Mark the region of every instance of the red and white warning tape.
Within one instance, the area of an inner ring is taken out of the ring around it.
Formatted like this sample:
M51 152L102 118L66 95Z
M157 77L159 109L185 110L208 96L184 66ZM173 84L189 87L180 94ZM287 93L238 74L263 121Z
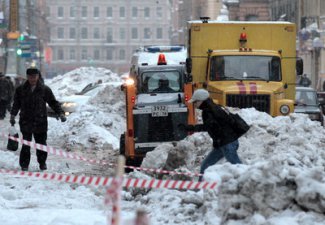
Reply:
M96 186L107 186L111 185L116 178L103 177L76 175L61 174L42 172L29 172L13 170L0 169L0 173L10 174L15 175L38 178L48 180L52 180L71 183ZM177 189L183 189L187 190L192 189L214 189L218 182L205 182L207 181L199 182L190 181L174 180L162 180L150 179L150 180L130 178L124 178L122 183L122 187L131 188L129 187L146 188L154 188Z
M115 164L102 160L98 160L88 159L84 157L71 153L67 153L66 151L49 146L42 145L34 142L25 140L22 138L16 138L3 133L0 133L0 135L6 138L9 138L18 142L21 144L27 145L35 149L39 149L39 150L47 152L50 154L56 155L65 158L84 161L93 164L107 165L111 166L115 166ZM125 168L128 168L137 170L141 171L157 173L164 174L175 175L196 176L203 176L203 175L199 173L183 172L169 171L160 169L156 169L139 167L129 166L125 166Z
M21 144L30 146L32 148L47 152L50 154L56 155L61 157L66 158L84 161L94 164L109 164L110 166L114 166L114 164L110 163L105 162L107 161L99 160L87 159L87 158L80 156L77 155L72 153L68 153L63 150L54 148L54 147L44 145L40 144L30 141L25 140L22 138L18 138L1 133L1 136L12 139L12 140L16 141Z

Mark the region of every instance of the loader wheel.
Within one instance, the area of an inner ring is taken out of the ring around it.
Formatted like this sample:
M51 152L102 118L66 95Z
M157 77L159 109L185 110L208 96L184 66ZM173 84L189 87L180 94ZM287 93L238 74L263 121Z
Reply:
M125 155L125 134L121 134L120 139L120 155Z
M130 159L132 158L127 158L126 161L126 165L129 166L140 167L143 160L142 158L138 158ZM125 173L133 172L134 170L130 168L125 168Z

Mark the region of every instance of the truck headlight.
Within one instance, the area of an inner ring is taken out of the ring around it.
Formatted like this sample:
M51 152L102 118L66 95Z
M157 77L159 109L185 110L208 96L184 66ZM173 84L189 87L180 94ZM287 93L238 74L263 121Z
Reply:
M63 107L68 108L76 107L78 105L76 103L72 102L64 102L62 105Z
M282 105L280 108L280 110L281 114L286 115L288 115L290 111L290 107L287 105Z

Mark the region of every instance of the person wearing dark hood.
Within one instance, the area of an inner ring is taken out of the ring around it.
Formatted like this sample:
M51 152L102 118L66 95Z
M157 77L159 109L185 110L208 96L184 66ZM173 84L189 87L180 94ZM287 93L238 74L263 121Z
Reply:
M7 108L10 113L11 107L11 105L12 103L15 90L14 84L10 77L8 76L4 77L7 79L10 85L11 95L10 101L8 103Z
M47 116L47 109L46 104L48 104L60 118L63 123L67 120L59 103L56 99L51 89L43 83L39 70L36 68L29 68L26 70L27 80L17 88L15 92L13 105L10 114L11 114L10 121L12 127L15 123L15 117L20 110L19 126L24 140L31 141L33 136L36 143L46 145L48 125ZM27 172L30 162L30 147L27 145L23 145L20 154L19 163L22 170ZM47 156L47 152L36 149L36 154L40 170L46 170L47 168L46 162Z
M7 80L2 72L0 72L0 120L2 120L4 119L6 114L6 110L7 110L12 98L13 92L13 91L10 85L10 82Z
M304 74L299 81L299 85L301 86L308 87L311 85L311 81L308 77L307 74Z
M205 131L209 134L213 141L213 148L212 150L203 161L201 165L200 172L202 175L209 166L213 165L225 156L226 160L233 164L240 164L242 163L237 153L239 145L238 138L241 136L233 129L231 117L229 116L227 112L222 106L215 104L209 96L209 92L204 89L198 89L194 91L192 98L187 102L193 103L195 108L202 110L202 116L203 124L192 125L180 124L178 125L179 129L194 132L200 132ZM198 181L202 181L202 177L200 177Z

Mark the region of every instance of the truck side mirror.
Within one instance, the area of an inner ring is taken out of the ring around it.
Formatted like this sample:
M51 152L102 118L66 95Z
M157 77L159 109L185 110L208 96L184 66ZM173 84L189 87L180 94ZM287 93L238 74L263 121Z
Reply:
M192 70L192 59L190 58L186 58L186 70L187 74L190 74Z
M296 71L297 75L303 75L303 59L299 57L296 59Z

